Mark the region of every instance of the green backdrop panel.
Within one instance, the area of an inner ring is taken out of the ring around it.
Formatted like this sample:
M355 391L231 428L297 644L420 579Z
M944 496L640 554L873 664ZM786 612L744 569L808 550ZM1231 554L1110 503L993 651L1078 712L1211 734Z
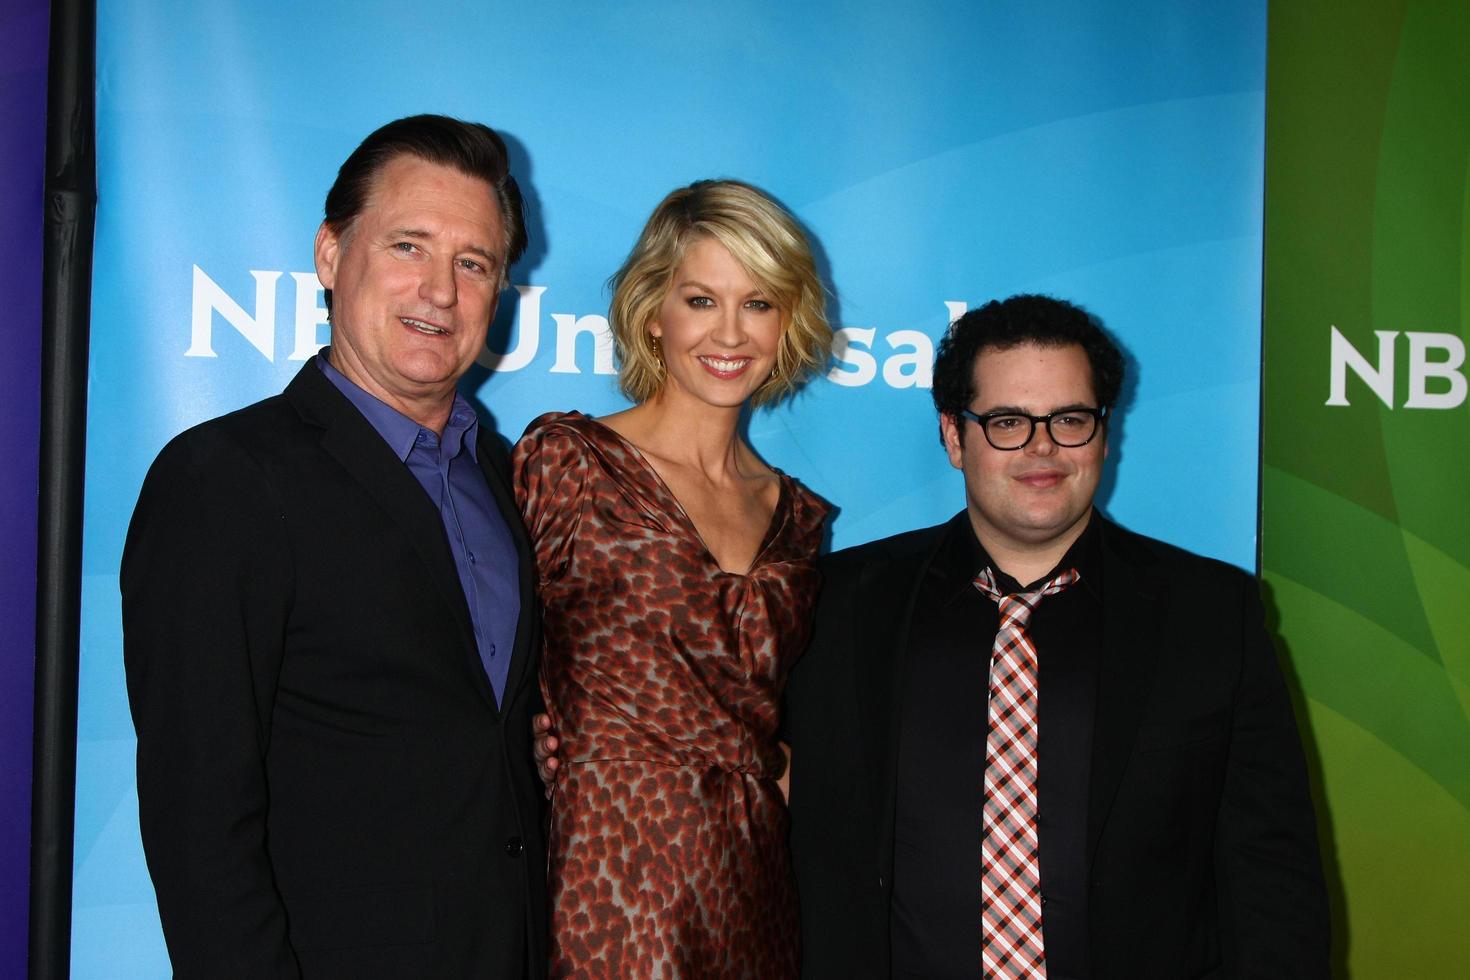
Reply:
M1283 651L1304 696L1337 921L1339 972L1363 978L1462 975L1470 956L1470 719L1470 522L1464 515L1470 476L1470 413L1465 356L1470 310L1470 41L1470 4L1367 0L1307 1L1270 6L1267 121L1262 508L1262 566Z

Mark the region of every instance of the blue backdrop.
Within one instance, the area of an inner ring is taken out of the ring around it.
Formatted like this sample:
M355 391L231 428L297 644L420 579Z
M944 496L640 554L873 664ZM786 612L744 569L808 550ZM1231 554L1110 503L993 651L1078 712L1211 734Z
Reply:
M754 415L749 434L761 453L838 505L834 547L945 519L962 505L960 482L940 451L927 383L933 343L960 308L1019 291L1054 292L1094 311L1129 349L1133 371L1101 498L1110 515L1136 529L1251 568L1255 557L1265 3L933 2L898 7L830 2L463 4L222 2L198 4L103 0L98 5L99 194L90 399L74 928L75 977L161 977L167 966L137 832L132 736L122 678L117 569L126 524L147 464L180 429L280 390L327 334L309 248L334 170L366 132L397 116L432 110L488 122L507 134L531 207L532 249L515 273L483 365L466 383L509 439L548 408L604 413L621 406L605 341L606 284L655 203L672 187L705 176L739 176L778 195L811 230L833 291L832 318L842 329L834 372L787 405Z

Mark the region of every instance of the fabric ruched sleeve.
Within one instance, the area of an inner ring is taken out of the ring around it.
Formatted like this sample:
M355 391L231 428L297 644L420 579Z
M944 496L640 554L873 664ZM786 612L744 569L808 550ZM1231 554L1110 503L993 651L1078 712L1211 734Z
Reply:
M513 455L513 476L516 499L534 548L540 583L543 587L561 578L570 563L584 507L587 464L587 449L583 438L566 420L573 417L563 413L547 413L532 421L516 446Z

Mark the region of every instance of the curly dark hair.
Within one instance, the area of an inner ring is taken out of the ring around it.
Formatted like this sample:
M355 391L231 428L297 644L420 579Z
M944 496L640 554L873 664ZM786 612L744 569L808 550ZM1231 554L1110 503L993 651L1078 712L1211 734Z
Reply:
M973 368L977 357L986 349L1007 350L1023 344L1058 347L1075 344L1082 347L1090 363L1095 393L1100 406L1112 411L1124 380L1124 360L1121 352L1091 314L1068 302L1043 295L1022 294L998 301L992 301L959 317L939 344L933 372L932 398L939 413L953 418L969 406L975 397Z
M325 200L325 223L340 235L345 233L367 203L375 180L383 168L400 156L410 155L488 182L496 194L506 238L506 261L502 276L523 253L527 245L521 190L510 172L508 154L502 137L488 126L439 115L425 114L393 120L368 135L344 162ZM324 297L329 314L332 306L332 292L326 289Z

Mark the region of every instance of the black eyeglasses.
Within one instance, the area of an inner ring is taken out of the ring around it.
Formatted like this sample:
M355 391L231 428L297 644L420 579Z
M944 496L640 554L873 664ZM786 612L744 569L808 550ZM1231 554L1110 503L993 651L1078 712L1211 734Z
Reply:
M1033 416L1010 412L995 412L981 415L969 410L961 410L959 414L979 425L988 443L997 450L1008 451L1020 450L1032 440L1037 423L1043 424L1051 441L1060 447L1073 448L1088 444L1094 438L1107 414L1107 407L1097 409L1083 408L1066 409L1043 416Z

